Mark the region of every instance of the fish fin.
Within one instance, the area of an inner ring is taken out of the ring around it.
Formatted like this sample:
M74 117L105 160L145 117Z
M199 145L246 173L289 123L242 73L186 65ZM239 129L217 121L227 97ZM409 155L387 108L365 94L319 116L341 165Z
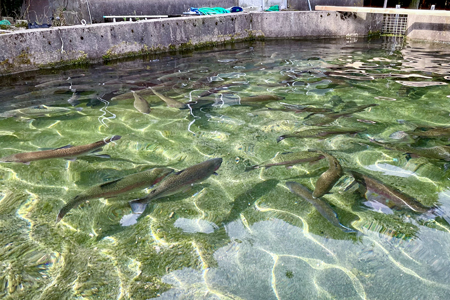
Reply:
M69 157L67 158L63 158L66 160L70 161L74 161L78 158L74 157Z
M276 139L277 143L284 139L285 139L285 135L281 135L283 136L280 136Z
M123 179L124 178L120 178L118 179L104 183L98 186L102 189L104 189L104 188L114 184Z
M71 144L64 146L62 147L56 148L53 150L65 149L73 147L73 145L69 145Z
M312 113L308 114L305 118L304 116L304 120L314 115L316 113Z
M345 226L341 224L340 223L341 229L342 231L346 233L355 233L358 231L351 228Z
M111 156L107 154L98 154L100 155L95 155L95 157L102 158L107 158L107 159L111 158Z
M117 135L115 135L110 139L110 143L111 142L121 139L121 136Z
M146 198L141 198L143 199L140 199L129 201L129 204L133 213L136 214L142 214L145 210L147 206L147 202Z
M260 168L260 166L259 165L255 165L253 166L248 167L245 169L245 173L246 172L256 169Z
M183 171L184 173L184 169L180 171L179 171L173 174L176 175L180 175Z
M96 153L104 150L103 149L102 147L97 149L96 149L90 152L91 153Z
M215 172L212 174L217 176L220 175L216 172Z

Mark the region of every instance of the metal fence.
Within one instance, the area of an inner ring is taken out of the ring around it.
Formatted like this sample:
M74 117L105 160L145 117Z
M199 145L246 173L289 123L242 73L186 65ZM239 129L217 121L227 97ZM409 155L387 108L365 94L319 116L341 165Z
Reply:
M382 35L397 36L405 36L407 27L407 20L408 16L407 15L397 14L384 14L383 17L383 24L381 32Z

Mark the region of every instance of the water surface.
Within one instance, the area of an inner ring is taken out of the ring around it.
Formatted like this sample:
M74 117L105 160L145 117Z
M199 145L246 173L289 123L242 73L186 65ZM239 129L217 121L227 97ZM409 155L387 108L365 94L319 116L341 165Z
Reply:
M112 157L81 156L75 161L60 159L35 161L28 165L17 163L0 163L0 294L3 299L231 299L446 299L450 297L450 227L444 218L450 210L449 166L446 160L414 155L404 150L448 145L448 137L420 138L410 132L449 126L450 101L450 53L445 47L420 44L400 47L378 40L295 40L236 45L184 54L149 57L80 69L58 70L0 78L0 156L72 145L82 145L120 134L122 139L104 147L103 153ZM152 202L148 213L131 226L124 226L124 217L132 213L127 201L145 196L152 188L107 199L94 199L70 211L59 224L55 224L56 215L64 204L89 187L154 167L167 166L178 171L216 156L224 159L218 175L192 186L191 190ZM291 167L277 166L246 171L251 166L264 163L283 153L305 151L309 149L323 150L337 158L344 169L364 172L429 207L440 207L440 215L381 205L382 195L358 192L360 187L347 172L323 199L332 206L342 224L355 229L356 233L347 233L329 223L310 203L290 192L285 183L293 180L313 190L317 179L328 167L326 160ZM192 102L186 109L170 108L154 94L142 96L151 106L150 114L142 114L133 106L134 98L130 92L149 88L156 87L160 93L184 103ZM287 138L277 143L278 136L314 128L332 128L356 128L362 132L318 138ZM327 113L298 112L290 106L324 108L337 113L367 104L378 104L357 112L330 119ZM264 101L249 101L251 96L272 95L275 99ZM371 142L387 143L390 148Z

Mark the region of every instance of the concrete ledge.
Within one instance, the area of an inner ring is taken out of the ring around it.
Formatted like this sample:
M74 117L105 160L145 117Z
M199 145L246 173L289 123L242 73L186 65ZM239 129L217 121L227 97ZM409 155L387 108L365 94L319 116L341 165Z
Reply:
M241 13L211 16L188 17L132 22L107 23L84 26L56 27L48 29L27 30L16 33L0 35L0 42L3 46L3 50L0 54L0 74L7 74L64 65L105 61L128 56L162 52L171 50L192 48L215 44L239 41L265 37L276 38L324 36L329 37L366 35L371 31L377 31L381 25L381 21L373 16L359 15L344 16L338 13L312 12Z
M431 42L435 42L450 43L450 17L423 16L408 16L407 31L406 35L409 39L416 40Z

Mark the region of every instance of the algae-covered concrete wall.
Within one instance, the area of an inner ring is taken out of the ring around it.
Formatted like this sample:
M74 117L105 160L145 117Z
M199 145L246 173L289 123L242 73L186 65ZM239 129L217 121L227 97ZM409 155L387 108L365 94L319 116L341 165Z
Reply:
M57 27L48 29L26 30L16 33L0 35L0 43L4 46L0 56L0 73L5 74L61 65L78 63L103 61L127 56L201 46L213 43L221 43L258 38L320 37L326 36L333 37L352 35L366 36L370 31L377 31L381 25L381 19L377 19L375 14L369 17L364 14L345 16L338 13L310 12L276 12L270 13L257 12L253 13L240 13L210 16L187 17L130 22L110 23Z
M439 42L443 42L450 43L450 17L423 16L409 15L407 25L407 36L409 39L426 41Z

